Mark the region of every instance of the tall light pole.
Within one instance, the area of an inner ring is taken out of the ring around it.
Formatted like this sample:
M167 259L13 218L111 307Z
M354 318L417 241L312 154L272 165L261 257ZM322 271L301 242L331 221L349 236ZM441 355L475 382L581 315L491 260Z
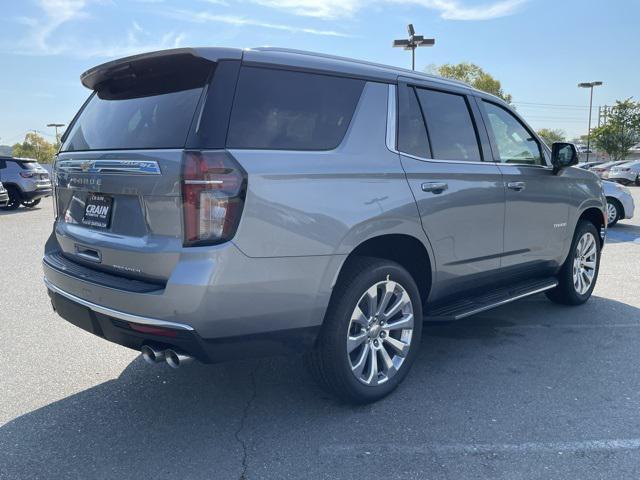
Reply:
M411 50L412 54L412 70L415 70L415 52L416 48L421 47L429 47L435 45L435 39L426 39L421 35L416 35L414 30L413 24L409 24L407 28L409 35L409 39L402 39L394 40L392 46L395 48L402 48L405 50Z
M586 162L590 161L589 160L591 124L592 112L593 90L594 87L603 85L603 82L599 81L592 82L588 82L580 83L578 85L579 88L589 88L590 90L589 118L587 140L587 155Z
M51 127L55 128L55 133L56 143L60 142L59 141L58 130L58 128L61 128L65 126L65 124L59 123L51 123L46 125L47 127Z

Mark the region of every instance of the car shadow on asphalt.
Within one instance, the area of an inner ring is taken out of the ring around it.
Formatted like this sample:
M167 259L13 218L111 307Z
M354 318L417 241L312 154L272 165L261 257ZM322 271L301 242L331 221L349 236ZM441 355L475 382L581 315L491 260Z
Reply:
M421 352L408 378L392 396L374 405L359 407L342 404L320 390L308 376L299 357L276 357L209 366L194 364L176 371L164 365L149 366L139 357L129 364L117 379L105 382L21 416L0 427L0 478L164 478L242 478L245 467L258 468L250 458L259 451L273 462L287 462L282 443L298 443L301 449L294 454L317 457L318 448L305 450L305 446L313 445L315 431L345 436L343 425L355 421L367 432L366 423L376 421L371 412L392 408L398 411L426 408L444 394L441 387L459 379L492 375L491 370L478 367L493 355L515 357L516 367L525 372L520 381L530 381L522 364L539 361L538 370L549 368L539 357L527 355L526 349L542 348L542 342L555 342L560 332L567 334L580 326L606 327L611 322L640 322L640 308L596 296L587 305L573 308L554 305L542 296L536 296L465 320L446 324L425 324ZM456 402L480 403L488 392L458 384ZM520 358L508 350L526 339L529 344ZM465 431L466 416L455 417L461 432ZM597 363L599 353L596 349L588 361ZM499 388L516 390L505 380ZM256 436L261 430L263 434L258 448ZM408 428L399 422L398 430Z
M640 244L640 226L627 223L622 223L618 222L614 227L610 227L607 232L607 243L623 243L628 242Z

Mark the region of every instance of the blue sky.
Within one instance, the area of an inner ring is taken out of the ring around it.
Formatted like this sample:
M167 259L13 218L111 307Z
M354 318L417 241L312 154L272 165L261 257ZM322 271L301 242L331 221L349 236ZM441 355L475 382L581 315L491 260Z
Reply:
M86 69L113 58L151 50L181 46L281 46L336 54L400 66L410 66L410 53L390 47L392 39L406 36L406 24L413 21L418 34L436 37L436 46L417 51L417 69L433 64L467 61L477 63L500 80L505 90L513 95L517 108L534 128L561 128L570 136L587 133L588 91L576 88L578 82L601 80L606 84L596 90L594 104L612 104L617 98L640 97L640 29L640 0L347 0L129 0L4 0L0 7L0 106L0 144L12 144L22 139L27 130L36 129L53 139L53 132L44 125L50 122L68 122L89 93L79 82L79 75Z

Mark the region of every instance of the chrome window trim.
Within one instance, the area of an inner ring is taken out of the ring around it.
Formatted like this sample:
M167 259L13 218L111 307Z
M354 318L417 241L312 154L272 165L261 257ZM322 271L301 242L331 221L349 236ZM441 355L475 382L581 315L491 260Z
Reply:
M134 323L181 330L191 331L195 330L190 325L151 318L119 311L90 302L65 291L54 285L45 277L44 282L48 289L66 298L71 301L86 307L95 312L122 320Z

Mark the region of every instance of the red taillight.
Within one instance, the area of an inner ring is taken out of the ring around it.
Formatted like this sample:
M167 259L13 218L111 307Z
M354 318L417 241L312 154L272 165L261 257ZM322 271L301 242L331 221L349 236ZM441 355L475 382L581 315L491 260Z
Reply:
M182 189L184 224L184 246L209 245L231 240L236 231L243 208L246 186L246 173L227 151L190 151L185 153L182 166Z

